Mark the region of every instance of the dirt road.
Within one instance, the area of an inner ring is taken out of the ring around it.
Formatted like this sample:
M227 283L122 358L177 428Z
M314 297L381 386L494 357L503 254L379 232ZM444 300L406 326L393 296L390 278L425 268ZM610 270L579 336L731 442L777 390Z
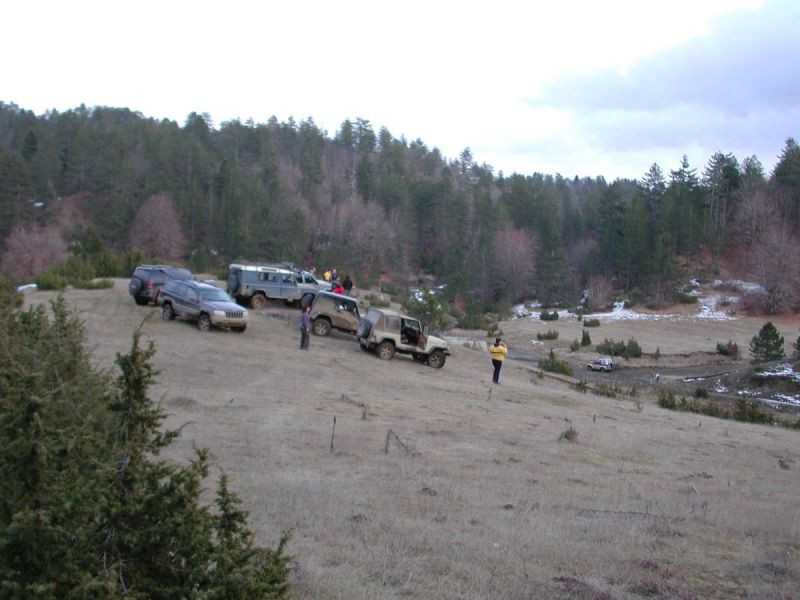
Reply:
M158 383L153 392L170 414L167 426L185 428L168 456L178 461L191 456L194 446L208 448L215 468L225 470L243 501L260 544L273 544L284 530L292 529L293 579L296 598L572 598L697 597L790 598L800 587L800 517L797 508L800 467L798 432L698 417L660 410L649 397L611 399L578 392L557 381L538 378L529 362L510 359L503 368L500 386L490 385L491 365L485 352L457 346L443 369L435 370L403 357L384 362L361 350L351 337L335 332L328 338L312 337L310 352L299 351L298 310L275 303L254 314L245 334L217 331L202 335L192 323L162 321L156 310L136 306L127 294L127 281L118 280L113 290L66 292L66 301L83 315L97 365L110 369L115 353L127 351L134 326L157 346ZM530 324L502 323L511 346L530 348ZM733 331L700 331L686 345L708 349L708 340L726 339ZM661 341L661 353L678 346L675 332L645 332ZM26 296L26 304L46 301L52 294L39 291ZM561 438L570 428L577 434L571 443ZM736 340L748 336L743 327Z

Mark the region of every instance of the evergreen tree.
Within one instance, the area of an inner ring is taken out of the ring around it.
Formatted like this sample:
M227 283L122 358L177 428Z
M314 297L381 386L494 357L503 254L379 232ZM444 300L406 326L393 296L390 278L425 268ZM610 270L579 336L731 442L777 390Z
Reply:
M288 558L284 553L287 535L273 552L255 548L236 497L228 491L224 476L219 485L216 515L199 502L202 481L207 471L206 453L200 450L196 459L185 466L175 466L157 458L178 432L159 430L165 414L147 395L155 373L152 366L153 345L140 349L138 331L134 333L131 351L116 358L121 372L116 384L90 364L82 325L59 298L51 304L51 318L43 307L0 314L0 433L4 442L0 447L0 598L242 598L279 598L286 595Z
M778 360L784 358L784 339L770 320L761 329L757 336L753 337L750 343L750 350L753 363L766 362Z

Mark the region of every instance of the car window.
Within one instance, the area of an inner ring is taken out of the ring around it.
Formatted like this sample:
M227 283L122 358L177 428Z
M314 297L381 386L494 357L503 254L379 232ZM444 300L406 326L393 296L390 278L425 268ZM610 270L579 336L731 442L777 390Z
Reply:
M176 268L164 269L165 275L172 279L183 280L190 280L192 276L190 271L184 269Z
M282 277L282 280L284 284L295 284L296 282L294 274L288 273L284 273Z
M201 292L201 297L203 301L216 302L232 302L232 301L229 295L223 291L219 289L203 289Z
M413 319L408 319L404 318L402 321L402 330L410 329L418 333L421 332L421 327L419 322Z
M396 333L400 331L400 317L385 315L384 322L384 329L387 331L394 332Z

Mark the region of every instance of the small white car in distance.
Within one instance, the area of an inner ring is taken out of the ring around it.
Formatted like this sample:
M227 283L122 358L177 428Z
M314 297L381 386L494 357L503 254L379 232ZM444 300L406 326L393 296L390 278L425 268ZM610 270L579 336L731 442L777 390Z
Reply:
M613 370L614 366L613 361L611 357L600 357L591 362L587 364L587 369L593 371L609 372Z

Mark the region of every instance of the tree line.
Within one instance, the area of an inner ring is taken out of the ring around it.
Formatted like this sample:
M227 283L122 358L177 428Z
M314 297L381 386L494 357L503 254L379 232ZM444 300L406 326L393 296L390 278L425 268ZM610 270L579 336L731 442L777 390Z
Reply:
M38 115L11 104L0 103L0 233L6 250L49 225L69 249L91 228L112 252L137 251L152 259L184 261L197 271L235 260L292 260L308 264L339 265L367 280L389 271L393 276L428 270L446 283L448 297L465 311L504 306L535 294L545 305L574 304L588 288L596 305L616 289L658 305L671 301L687 267L702 265L709 277L727 261L735 262L768 291L760 305L765 312L779 312L797 307L798 289L797 255L800 226L800 147L789 137L772 172L767 174L758 158L716 152L702 168L691 166L685 156L667 173L656 163L638 180L577 177L571 179L540 173L506 175L476 161L468 148L452 160L419 140L396 139L385 127L376 131L368 119L345 120L332 137L309 119L280 122L274 117L263 123L228 121L216 127L206 114L191 113L182 125L170 120L155 120L125 108L87 107ZM21 260L3 260L7 272Z

